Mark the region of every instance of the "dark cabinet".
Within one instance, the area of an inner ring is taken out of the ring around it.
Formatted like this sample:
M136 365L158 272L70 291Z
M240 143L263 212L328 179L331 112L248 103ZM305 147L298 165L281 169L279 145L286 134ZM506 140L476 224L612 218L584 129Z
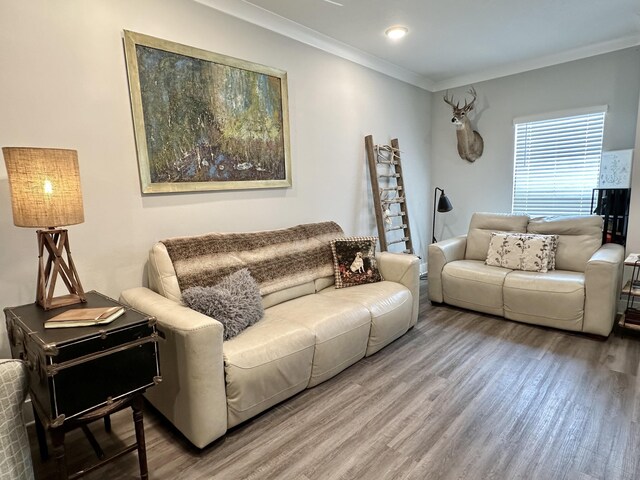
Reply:
M604 223L602 238L602 243L616 243L625 246L627 233L629 214L630 195L631 189L593 189L591 203L591 213L602 216Z

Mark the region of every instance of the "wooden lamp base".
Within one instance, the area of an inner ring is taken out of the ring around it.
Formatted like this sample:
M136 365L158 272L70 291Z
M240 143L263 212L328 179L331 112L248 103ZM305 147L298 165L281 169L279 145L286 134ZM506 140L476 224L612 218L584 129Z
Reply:
M86 298L71 256L67 229L53 229L37 230L39 267L38 272L36 302L45 310L86 302ZM53 297L58 276L62 279L70 294L57 297ZM48 253L45 263L43 256L46 249ZM66 252L66 261L64 257Z

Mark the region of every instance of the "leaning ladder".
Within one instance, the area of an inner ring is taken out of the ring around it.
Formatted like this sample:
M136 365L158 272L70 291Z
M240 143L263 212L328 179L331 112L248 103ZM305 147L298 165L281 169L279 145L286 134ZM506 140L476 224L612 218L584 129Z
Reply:
M387 251L389 246L395 244L404 244L403 253L414 253L411 237L405 186L403 178L399 146L397 138L392 140L390 145L374 145L372 136L365 136L365 145L374 200L374 204L381 251Z

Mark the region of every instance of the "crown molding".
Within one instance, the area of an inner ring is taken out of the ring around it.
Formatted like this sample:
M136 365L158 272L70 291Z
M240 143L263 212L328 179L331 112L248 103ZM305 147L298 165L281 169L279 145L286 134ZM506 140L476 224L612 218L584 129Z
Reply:
M243 0L195 0L196 2L237 18L259 26L345 59L404 82L428 91L432 91L433 84L429 79L422 75L399 66L351 46L269 11Z
M434 81L428 77L399 66L344 43L248 2L247 0L193 0L196 2L224 13L319 49L430 92L437 92L551 66L640 45L640 34L633 35L582 47L542 57L520 62L516 62L474 73L452 77L438 81Z
M432 92L436 92L459 87L538 69L590 57L640 45L640 34L638 34L570 50L547 56L521 62L512 63L508 65L466 75L459 76L431 83Z

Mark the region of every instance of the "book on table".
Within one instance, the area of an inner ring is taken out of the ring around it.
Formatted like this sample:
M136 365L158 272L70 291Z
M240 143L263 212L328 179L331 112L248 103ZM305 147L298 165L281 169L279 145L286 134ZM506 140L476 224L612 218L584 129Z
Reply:
M121 306L114 306L112 307L86 308L70 309L44 322L44 328L57 328L82 327L102 325L110 323L119 317L125 312L125 308Z
M627 308L625 312L624 313L624 320L625 324L631 324L640 325L640 310L639 310L635 308Z
M631 253L625 258L624 263L626 265L630 266L634 266L636 263L640 262L640 254L635 253Z

